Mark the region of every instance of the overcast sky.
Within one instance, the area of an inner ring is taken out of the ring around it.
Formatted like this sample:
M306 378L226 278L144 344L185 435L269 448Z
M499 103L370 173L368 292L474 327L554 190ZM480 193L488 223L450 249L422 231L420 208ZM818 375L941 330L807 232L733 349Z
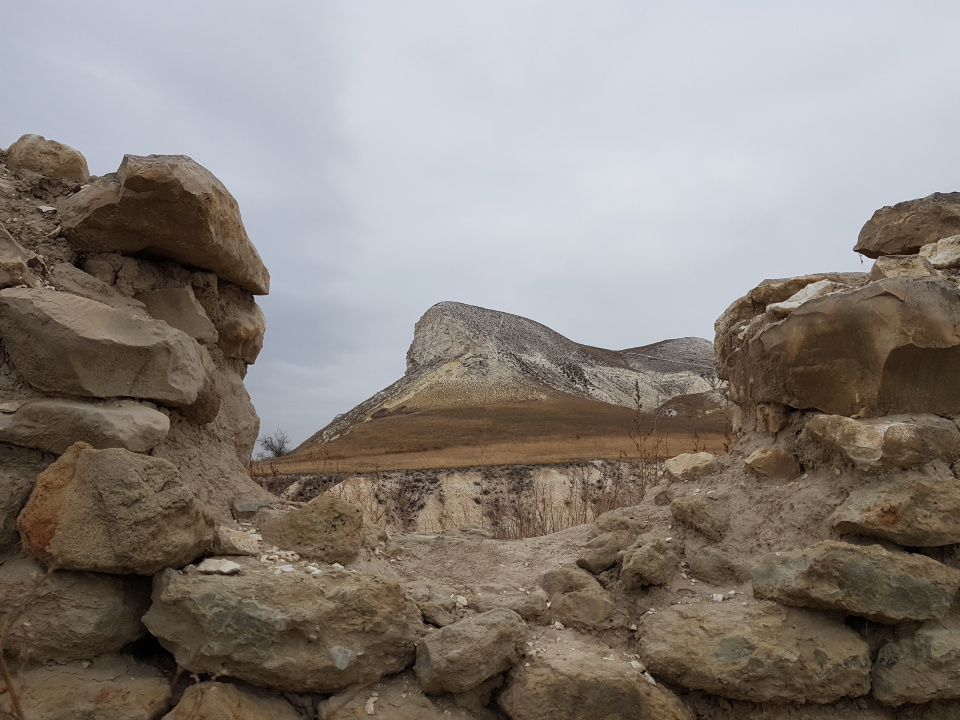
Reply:
M186 153L215 173L238 199L247 229L272 274L272 292L260 301L268 322L266 347L246 380L266 432L281 426L298 442L400 376L416 319L437 301L454 300L523 315L582 343L618 349L689 335L713 338L713 322L726 306L764 278L866 268L851 250L861 226L878 207L940 191L958 191L960 7L955 1L664 2L587 0L430 0L71 2L5 0L0 8L0 148L30 131L82 150L94 175L115 171L124 154Z

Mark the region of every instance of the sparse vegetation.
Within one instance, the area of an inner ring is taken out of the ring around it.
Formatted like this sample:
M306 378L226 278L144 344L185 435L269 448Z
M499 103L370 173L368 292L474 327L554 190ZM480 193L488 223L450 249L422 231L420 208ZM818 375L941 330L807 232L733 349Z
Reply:
M257 446L262 449L256 454L256 459L261 460L279 458L287 455L292 451L291 441L287 433L282 430L278 427L274 433L261 436L257 442Z

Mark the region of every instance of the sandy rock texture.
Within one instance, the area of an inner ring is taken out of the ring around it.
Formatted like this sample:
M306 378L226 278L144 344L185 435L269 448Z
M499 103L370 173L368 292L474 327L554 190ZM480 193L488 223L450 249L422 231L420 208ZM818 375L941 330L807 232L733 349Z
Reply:
M7 149L6 165L13 171L29 171L57 179L82 183L88 182L90 176L86 160L80 152L64 144L33 134L24 134Z
M48 565L58 568L124 574L151 575L167 567L181 567L208 549L214 540L214 521L183 481L175 467L167 461L136 454L123 449L96 450L84 443L76 443L38 477L36 485L18 520L24 551Z
M881 648L873 668L873 694L884 704L898 706L907 703L923 703L933 700L960 698L960 617L953 615L942 620L926 623L912 634L905 633L905 637L888 643Z
M172 711L164 716L164 720L248 720L302 720L303 716L288 702L281 697L257 689L219 682L204 682L190 686Z
M280 548L293 551L306 557L331 563L348 563L355 559L359 552L363 536L363 516L359 507L330 494L324 494L311 501L301 508L296 509L277 520L261 525L260 530L264 540Z

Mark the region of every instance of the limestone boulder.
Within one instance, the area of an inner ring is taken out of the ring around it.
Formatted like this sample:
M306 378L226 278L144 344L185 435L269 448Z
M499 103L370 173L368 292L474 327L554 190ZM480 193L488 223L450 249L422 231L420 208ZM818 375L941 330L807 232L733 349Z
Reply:
M170 681L157 667L120 655L102 655L91 661L75 662L63 665L47 665L27 668L16 679L24 718L31 720L155 720L163 715L170 705ZM9 693L0 693L0 714L12 713Z
M728 529L730 524L730 512L728 504L723 496L705 495L690 495L677 498L672 502L670 507L672 515L677 521L688 524L709 539L716 541L721 540Z
M122 448L135 452L146 452L162 441L167 435L170 425L169 418L155 409L131 400L117 400L100 403L54 398L46 398L25 402L13 412L0 412L0 441L37 449L49 453L60 454L77 441L85 442L98 449Z
M541 650L513 668L509 674L506 690L498 697L497 702L511 720L578 720L615 718L625 720L694 720L694 716L672 692L656 682L637 661L629 661L620 653L586 636L564 634L562 643L545 643Z
M619 576L625 590L634 591L649 585L663 585L668 583L676 573L679 563L679 555L674 544L658 538L641 540L621 553L618 559L621 566Z
M543 574L537 582L548 595L552 617L566 626L592 630L607 629L621 625L624 620L608 593L590 573L576 566L567 565Z
M163 322L146 319L90 299L52 290L9 288L0 291L0 337L15 367L32 386L45 393L101 398L125 396L153 400L159 403L188 410L193 405L204 402L211 382L203 349L191 338Z
M873 258L885 255L904 255L917 254L923 246L960 233L960 193L935 193L924 198L907 201L880 208L861 229L854 251Z
M920 255L889 255L878 257L875 261L870 272L871 281L894 277L921 277L934 276L938 274L929 259Z
M608 511L598 516L595 522L597 529L597 533L618 532L628 533L635 537L644 532L650 527L649 511L645 508L640 506L629 506Z
M712 472L716 467L716 457L710 453L704 452L686 453L675 456L666 460L664 464L664 470L674 481L690 481Z
M745 460L746 467L756 475L766 480L791 481L796 479L803 473L799 461L795 455L781 448L773 446L761 448L753 452Z
M90 178L87 163L83 155L73 148L53 140L47 140L42 136L34 134L24 134L7 149L6 165L10 170L17 171L25 170L39 173L52 178L79 183L87 183Z
M718 339L718 376L729 381L731 399L744 408L763 402L778 402L796 409L818 410L828 414L865 417L902 413L950 414L960 412L960 337L955 320L960 312L960 287L943 277L911 278L890 278L808 301L782 320L765 313L739 323L718 324L719 331L731 333Z
M576 564L581 567L596 575L616 565L618 553L631 545L635 539L635 535L628 532L619 531L603 533L591 539L577 558Z
M889 552L878 545L860 546L828 540L803 550L778 552L765 555L751 571L754 594L788 605L841 611L886 624L942 618L947 613L960 586L960 570L953 569L927 557L900 552Z
M180 155L151 155L146 157L126 155L116 173L102 177L64 202L61 207L63 233L77 252L117 252L125 255L144 254L171 259L184 265L206 270L254 294L268 294L269 275L244 228L236 200L213 174L190 158Z
M960 234L955 236L944 238L920 248L920 257L928 261L933 268L940 269L954 268L960 266Z
M224 556L237 555L258 556L260 552L260 536L220 525L216 529L214 544L214 554Z
M907 703L923 703L934 700L960 698L960 617L954 615L938 621L926 623L917 630L898 640L885 644L880 650L873 668L873 694L886 705L898 706Z
M817 415L810 419L805 426L806 433L824 446L839 452L861 469L871 471L916 467L935 459L951 460L960 455L960 432L953 421L930 414L894 415L864 419L852 418L835 415Z
M719 584L724 584L732 582L738 583L748 579L749 572L737 558L738 553L735 548L730 548L719 545L706 545L697 549L687 545L685 549L685 557L688 571L692 576L704 581Z
M303 716L288 702L281 697L256 689L218 682L203 682L188 687L174 709L164 716L163 720L267 720L303 720Z
M461 693L471 690L490 678L507 670L517 663L523 653L528 634L526 623L517 613L503 609L496 609L463 619L425 636L418 643L415 671L424 692L428 694Z
M136 299L142 302L151 316L183 332L202 344L216 343L218 339L218 332L188 285L183 287L166 288L144 292L137 295Z
M27 501L36 482L37 476L55 460L54 456L0 442L0 554L19 547L20 536L17 526L17 518Z
M397 675L387 676L358 692L349 689L324 701L321 707L323 720L365 720L372 716L380 720L499 720L500 716L484 711L476 712L470 707L463 707L467 695L481 695L484 689L489 696L495 688L487 689L493 680L468 694L454 695L427 696L422 691L413 672L409 670Z
M142 579L81 572L57 571L48 573L41 565L27 558L12 556L0 560L0 627L10 627L3 647L8 654L32 662L64 662L87 659L117 650L146 633L140 619L150 605L150 586Z
M294 692L333 692L403 670L415 660L415 645L425 631L415 604L406 598L401 587L378 576L333 569L314 576L301 571L275 573L254 558L235 557L242 571L230 576L164 571L154 578L153 605L142 622L176 658L179 665L193 672L233 677L258 686Z
M38 273L42 271L43 264L41 259L33 252L25 248L11 236L4 226L0 223L0 288L19 286L38 287L40 283Z
M934 475L911 472L898 476L895 480L876 487L866 488L852 492L844 503L840 505L830 518L831 524L838 533L882 538L908 547L933 547L960 543L960 483L949 471Z
M72 446L52 465L38 476L36 485L18 520L24 551L32 557L57 568L123 574L151 575L166 567L182 567L213 545L214 520L185 485L177 469L166 460L135 454L123 449L96 450L87 444L78 442Z
M688 688L702 690L726 698L761 703L829 703L844 697L859 697L869 692L871 666L868 646L851 628L824 615L768 602L747 604L731 603L693 605L674 605L644 616L638 633L640 657L654 676Z
M305 557L331 563L349 563L357 557L363 538L363 514L361 508L327 492L319 496L302 507L294 510L281 518L261 525L260 532L263 540L279 548L294 551Z

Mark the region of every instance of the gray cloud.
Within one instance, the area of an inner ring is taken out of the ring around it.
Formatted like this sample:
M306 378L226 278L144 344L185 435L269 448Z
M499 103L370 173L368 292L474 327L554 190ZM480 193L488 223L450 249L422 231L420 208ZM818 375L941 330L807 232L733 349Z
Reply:
M952 2L736 3L530 2L256 2L68 3L25 1L6 3L0 61L5 81L0 146L35 131L80 148L97 174L114 171L124 153L184 152L210 168L237 196L249 232L272 272L274 292L261 302L268 319L267 347L247 381L266 430L284 426L297 442L400 375L415 320L435 301L457 300L528 316L580 342L619 349L682 335L712 336L712 322L727 304L765 277L862 268L851 248L861 225L878 206L956 188L957 118L960 101L950 78L960 59L960 18Z

